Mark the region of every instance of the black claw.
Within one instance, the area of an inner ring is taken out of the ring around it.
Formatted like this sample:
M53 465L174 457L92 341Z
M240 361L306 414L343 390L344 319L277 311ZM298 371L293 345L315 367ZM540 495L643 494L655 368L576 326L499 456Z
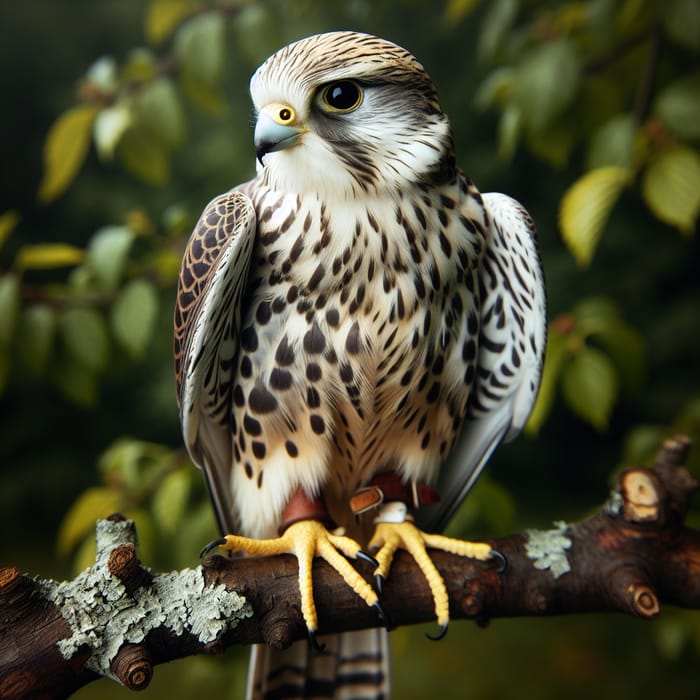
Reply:
M390 616L386 610L383 607L379 601L378 601L373 604L373 606L377 611L379 617L383 620L385 628L389 631L393 628L393 624Z
M383 596L384 592L384 577L380 572L375 575L375 587L379 596Z
M316 632L311 628L307 628L308 638L309 638L309 642L312 647L316 652L320 652L324 651L326 647L325 643L319 643L316 636Z
M438 634L434 636L427 633L425 634L426 638L432 641L438 641L442 640L445 636L448 630L448 623L445 623L441 628Z
M497 550L491 550L491 556L499 559L499 566L497 569L497 573L501 574L505 572L508 567L508 563L507 559L504 554Z
M370 564L376 568L379 564L373 557L363 551L357 551L356 558L366 562Z
M225 538L220 538L209 543L201 550L199 555L201 560L202 558L215 548L227 543Z

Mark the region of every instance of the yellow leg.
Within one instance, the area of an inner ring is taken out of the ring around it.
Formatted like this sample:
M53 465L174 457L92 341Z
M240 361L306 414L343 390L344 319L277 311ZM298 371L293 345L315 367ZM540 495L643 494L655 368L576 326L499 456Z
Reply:
M313 595L312 564L315 556L324 559L369 606L375 606L382 615L377 595L371 587L341 554L351 558L363 558L360 545L350 538L332 534L322 523L316 520L301 520L290 524L279 538L260 540L234 535L229 535L208 545L202 552L203 555L217 546L226 551L244 552L253 556L268 556L285 553L293 554L298 559L299 575L299 586L302 614L312 639L319 626Z
M446 586L442 577L427 552L428 547L483 561L499 555L487 543L462 541L444 536L424 533L415 526L408 515L405 505L399 502L393 502L385 505L376 521L377 525L372 539L369 544L371 551L377 550L374 555L378 563L375 573L380 589L382 580L387 578L396 551L399 547L409 552L426 578L432 593L437 621L442 628L439 638L446 632L449 621L449 600Z

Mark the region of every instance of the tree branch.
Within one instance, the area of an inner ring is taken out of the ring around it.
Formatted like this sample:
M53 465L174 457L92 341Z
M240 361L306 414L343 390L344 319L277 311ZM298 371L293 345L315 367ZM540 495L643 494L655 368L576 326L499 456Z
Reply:
M289 555L262 559L208 557L199 568L158 575L139 564L136 554L136 535L133 523L118 516L97 523L97 563L70 582L32 579L12 567L0 569L0 698L65 697L100 675L112 677L133 690L147 687L156 664L197 653L216 653L230 645L263 642L281 648L307 635L299 607L296 561ZM508 560L508 570L499 573L496 563L474 561L435 551L432 558L447 582L452 617L484 621L492 617L622 611L648 620L658 616L661 602L688 608L700 608L700 533L682 524L697 483L683 466L690 445L685 437L666 441L652 470L632 467L621 474L618 487L596 515L575 525L559 523L550 531L528 531L490 541ZM322 633L378 626L381 622L323 561L314 563L315 593ZM434 619L430 590L409 555L399 552L385 587L383 603L395 625L406 625ZM359 561L356 568L371 580L371 566Z

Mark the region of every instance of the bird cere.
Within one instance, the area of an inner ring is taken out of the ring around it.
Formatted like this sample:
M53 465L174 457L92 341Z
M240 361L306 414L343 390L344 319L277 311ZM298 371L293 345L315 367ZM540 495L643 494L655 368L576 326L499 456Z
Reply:
M482 194L456 164L451 128L428 73L407 50L377 37L348 31L314 35L281 49L262 64L249 83L255 110L256 177L209 202L194 230L182 262L175 315L174 353L182 431L192 459L203 471L224 537L208 546L260 555L288 552L297 556L302 612L312 643L320 648L311 574L313 556L323 557L381 617L381 588L397 547L409 550L431 585L442 635L450 618L445 587L425 548L441 548L503 566L502 557L485 543L456 541L438 534L469 491L497 444L515 437L525 423L538 391L545 343L545 293L533 222L521 204L503 194ZM283 653L257 648L248 692L255 698L284 686L286 697L302 697L304 687L323 682L348 697L387 697L386 631L371 630L324 637L325 656L302 643ZM348 561L361 556L374 562L378 591L369 585ZM370 654L373 668L351 674L349 665Z

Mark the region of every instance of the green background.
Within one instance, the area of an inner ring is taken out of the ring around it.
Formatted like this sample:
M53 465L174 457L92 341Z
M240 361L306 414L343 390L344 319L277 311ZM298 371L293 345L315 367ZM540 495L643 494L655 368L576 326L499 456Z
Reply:
M57 325L40 371L35 372L17 321L0 340L3 392L0 398L0 562L46 577L69 578L86 560L90 531L71 508L87 489L100 488L97 505L84 501L83 520L94 521L107 492L138 522L144 563L160 570L196 565L198 548L215 533L198 475L182 454L170 357L173 268L192 223L211 196L253 176L252 117L246 82L261 60L289 41L320 31L349 28L375 33L409 48L430 71L454 128L459 163L482 191L504 191L524 203L537 223L548 286L549 315L561 340L572 367L591 348L607 357L604 371L562 370L539 431L500 449L453 527L464 536L499 535L587 516L606 498L617 468L649 458L663 436L680 429L694 436L700 423L700 291L695 211L688 227L668 225L649 202L644 172L669 149L681 145L697 155L698 134L682 115L697 117L700 21L697 2L324 2L240 2L224 15L222 52L210 74L182 48L188 19L149 52L156 58L176 52L187 69L223 102L218 114L213 97L198 104L171 75L185 127L166 148L167 176L129 160L120 144L112 161L98 156L93 146L67 192L47 203L37 201L45 138L55 119L85 97L85 75L98 58L111 55L120 67L135 64L133 49L150 45L144 21L153 4L135 1L39 0L0 3L0 138L2 143L0 213L16 209L22 218L0 249L0 276L20 280L18 318L37 305L49 310ZM650 624L616 615L493 621L485 630L466 622L454 623L443 643L428 643L419 627L395 631L393 668L397 698L418 698L438 692L445 698L569 698L697 697L700 615L665 608L659 621ZM630 166L630 182L605 222L591 265L579 265L562 238L559 220L562 196L583 174L600 163ZM115 288L106 290L68 266L19 270L17 260L26 245L66 242L82 250L102 226L125 224L138 231ZM247 650L230 650L221 658L194 658L156 668L153 684L141 697L241 696ZM152 320L137 317L134 328L144 330L144 347L130 348L115 328L113 309L125 284L145 279L156 302ZM85 358L64 314L74 308L95 310L104 321L105 352ZM600 338L586 335L577 304L602 295L620 312ZM635 122L632 154L614 155L625 143L601 140L604 157L590 152L599 129L621 114ZM572 69L537 50L559 40L575 48L578 64ZM76 697L127 697L127 691L104 679L81 690ZM668 108L657 97L677 81L688 78L690 86ZM614 350L605 342L622 324L629 342ZM644 37L625 50L626 41L652 27L657 52ZM501 93L483 86L500 75L505 80ZM123 99L126 80L121 74L113 99ZM518 130L508 126L508 107L520 119ZM589 410L575 403L584 394Z

